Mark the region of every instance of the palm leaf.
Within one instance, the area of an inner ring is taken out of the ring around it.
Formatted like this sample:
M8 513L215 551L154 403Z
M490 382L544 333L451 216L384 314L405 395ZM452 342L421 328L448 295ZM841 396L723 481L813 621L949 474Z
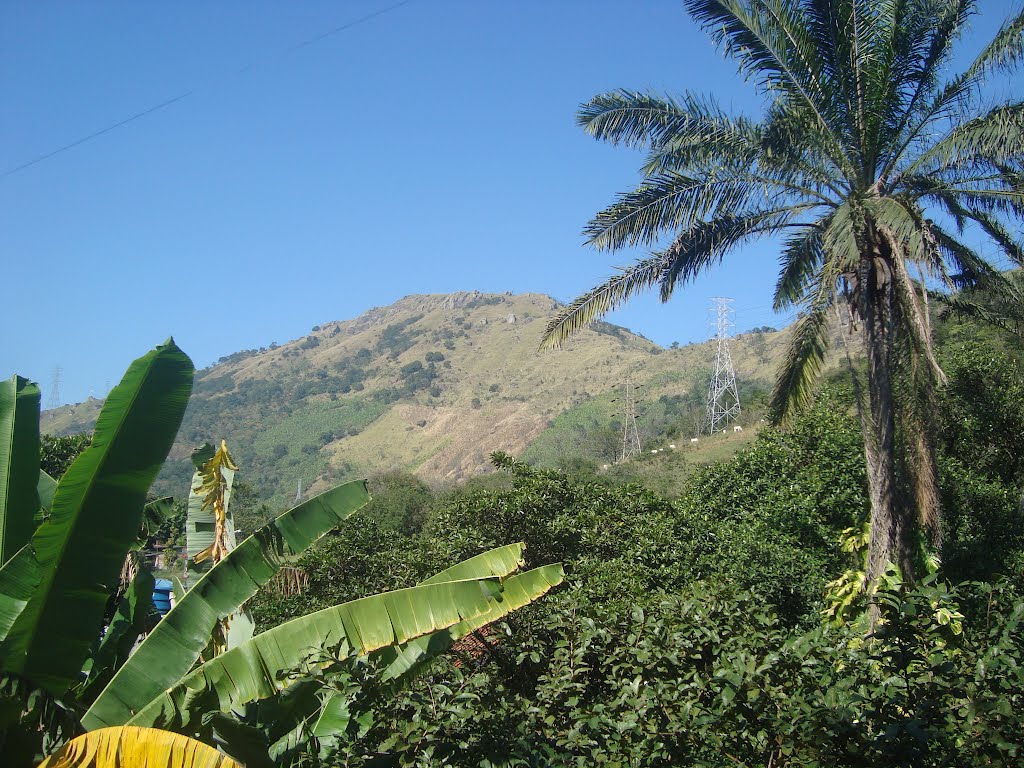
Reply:
M611 311L634 295L657 284L665 263L663 256L657 254L632 265L559 310L548 323L540 343L540 349L556 349L575 333Z
M724 126L732 122L714 103L688 93L677 99L621 90L595 96L581 106L577 114L577 124L596 139L629 146L659 147L670 139L673 143L690 138L703 137L709 140Z
M193 666L208 643L217 622L231 615L263 585L271 580L288 558L303 551L369 501L365 482L360 480L348 483L314 497L286 512L253 533L206 573L168 612L83 716L82 724L87 729L123 724L165 690L171 688Z
M29 541L35 528L34 520L40 505L37 487L39 479L39 413L40 393L37 385L19 376L13 376L0 384L0 564L5 563Z
M151 702L129 721L134 725L188 726L192 709L229 711L254 700L275 695L283 686L283 676L290 671L315 668L328 662L311 656L316 650L340 645L352 648L355 654L364 655L389 645L406 643L416 637L436 631L488 612L494 601L501 599L501 583L493 578L424 585L363 598L316 612L281 624L206 662Z
M828 347L829 320L828 311L831 305L831 298L827 291L821 291L818 297L798 319L794 325L786 356L780 368L769 406L770 419L776 423L784 422L796 411L806 406L813 398L813 386L822 367Z
M815 42L800 23L789 4L775 3L755 9L741 0L686 0L685 6L690 15L708 32L714 42L725 50L726 54L737 60L743 74L757 79L765 91L786 94L795 108L805 110L814 116L817 131L826 139L826 152L836 166L852 176L852 166L843 153L844 143L835 127L829 94L831 84L826 82Z
M822 239L822 227L828 225L827 220L815 225L808 225L786 241L781 257L782 267L775 289L773 310L779 311L792 306L801 300L814 275L824 263L824 249Z
M970 166L979 162L994 163L1008 162L1020 156L1024 137L1024 102L998 105L984 115L954 126L945 137L936 142L918 156L903 172L907 175L925 175L937 173L958 166Z
M679 229L686 230L700 222L713 212L719 215L737 210L753 192L750 185L728 173L721 177L710 175L697 178L673 171L668 171L646 179L636 190L620 195L616 202L596 215L583 231L588 243L600 249L615 249L628 245L650 245L666 232Z
M3 669L25 677L58 696L76 679L99 634L110 591L118 584L124 557L136 540L147 491L165 459L179 427L191 390L194 370L190 359L170 341L132 363L120 384L111 391L98 418L92 444L75 461L57 484L50 517L37 529L30 542L42 574L37 588L0 647Z
M214 748L185 736L158 729L129 726L102 729L73 739L41 763L39 768L244 768L241 764L219 752Z

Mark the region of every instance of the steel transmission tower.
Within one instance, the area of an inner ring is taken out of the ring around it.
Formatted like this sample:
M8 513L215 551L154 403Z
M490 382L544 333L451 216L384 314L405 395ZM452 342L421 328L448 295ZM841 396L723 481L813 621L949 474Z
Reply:
M636 418L636 407L635 390L640 387L633 384L631 375L627 370L622 401L623 430L622 441L622 448L619 461L624 461L629 458L640 455L641 447Z
M733 310L731 306L733 299L728 298L714 297L711 313L716 329L717 349L714 374L709 387L706 413L703 425L708 434L713 434L721 426L739 417L741 411L739 395L729 347L729 330L732 325Z
M60 366L56 366L53 371L50 393L47 402L47 409L51 410L58 408L61 404L61 389L62 369Z

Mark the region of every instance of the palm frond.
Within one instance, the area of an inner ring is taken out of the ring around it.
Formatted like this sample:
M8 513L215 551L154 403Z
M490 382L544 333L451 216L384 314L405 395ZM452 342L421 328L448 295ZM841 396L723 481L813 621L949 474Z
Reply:
M985 284L989 290L1000 292L1008 290L1010 285L1005 276L994 268L990 263L939 225L932 221L930 228L942 255L958 272L950 277L949 287L959 289Z
M609 207L599 212L583 231L588 243L600 249L616 249L624 246L650 245L667 231L688 229L713 211L720 212L734 210L745 202L752 193L750 186L730 176L695 178L677 173L667 173L650 178L634 191L623 194Z
M637 293L657 285L664 265L664 257L658 253L630 266L600 285L592 289L558 311L546 327L539 346L541 350L558 348L572 335L619 306Z
M813 395L813 386L822 368L829 345L829 311L834 299L834 293L820 284L818 290L794 325L792 335L771 396L769 411L771 421L776 424L785 422L793 413L809 404Z
M972 210L970 213L971 217L1011 260L1019 266L1024 266L1024 242L1016 239L1010 231L996 218L982 211Z
M786 241L780 260L782 265L774 295L773 309L777 312L795 305L802 299L815 274L822 266L824 259L824 249L821 230L828 225L828 220L806 226Z
M975 60L965 73L966 77L978 77L995 70L1011 73L1024 59L1024 7L1015 14L1009 17L989 43L978 55Z
M897 299L903 326L906 332L896 336L909 340L912 357L922 356L935 380L940 383L945 383L946 377L936 358L930 328L930 322L926 314L927 310L918 299L913 282L908 274L904 259L895 258L892 262ZM914 359L914 370L918 367ZM922 285L922 291L927 289Z
M811 206L805 204L750 212L741 215L723 214L710 221L702 221L680 234L666 250L637 262L581 296L559 311L549 322L540 343L540 350L557 348L575 333L619 306L637 293L659 285L661 301L667 301L678 283L690 280L705 269L720 260L731 249L750 236L780 231L797 215Z
M902 111L888 128L887 141L881 142L888 145L883 161L884 168L881 174L884 178L901 158L902 142L908 128L918 115L923 99L936 91L943 65L948 61L952 51L952 45L965 28L974 10L975 0L928 0L927 2L903 3L905 14L893 27L892 50L903 60L893 66L894 103L902 105Z
M750 78L756 78L764 92L786 93L793 102L813 114L823 134L828 137L829 155L837 166L852 174L852 165L844 157L842 149L844 144L830 119L833 115L821 63L814 40L802 25L798 10L792 3L776 1L751 3L741 0L686 0L685 6L690 15L708 32L714 42L739 63L741 73Z
M696 141L701 140L714 143L723 140L737 140L749 132L750 121L729 116L710 98L687 93L677 98L624 90L618 90L598 95L582 105L577 112L577 124L596 139L626 146L655 148L664 146L666 142Z
M959 166L972 166L981 163L998 163L1009 162L1020 158L1024 144L1024 101L998 105L985 114L953 127L948 134L919 155L903 172L907 175L926 175Z
M843 273L854 272L861 257L861 251L858 232L863 225L863 215L855 201L848 200L834 211L828 221L823 232L822 239L825 255L825 262L836 276Z
M668 302L677 284L691 280L716 262L720 262L727 252L751 236L778 232L792 220L793 216L805 209L807 205L757 211L743 215L722 215L709 222L702 222L681 234L662 254L665 265L659 278L661 302Z

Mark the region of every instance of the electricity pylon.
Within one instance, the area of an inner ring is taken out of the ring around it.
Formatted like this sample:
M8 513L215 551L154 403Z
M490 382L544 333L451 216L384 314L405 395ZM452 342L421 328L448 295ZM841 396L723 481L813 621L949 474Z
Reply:
M719 427L739 417L741 411L739 395L729 347L729 330L732 325L733 310L731 306L733 299L728 298L714 297L711 312L716 328L717 349L714 374L709 387L706 412L703 427L709 435L715 433Z
M47 409L51 410L58 408L61 404L61 389L62 369L59 365L54 368L51 383L51 387L47 403Z
M619 461L624 461L629 458L641 455L641 445L637 425L635 391L639 386L633 384L630 372L627 371L624 386L624 393L622 399L623 431L622 440L622 448Z

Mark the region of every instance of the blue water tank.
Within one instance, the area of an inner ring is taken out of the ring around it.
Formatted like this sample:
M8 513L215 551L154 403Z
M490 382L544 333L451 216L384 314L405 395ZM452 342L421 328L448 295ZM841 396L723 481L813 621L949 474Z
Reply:
M154 605L161 616L165 615L171 608L170 600L173 588L172 581L167 579L156 579L153 594L153 601Z

